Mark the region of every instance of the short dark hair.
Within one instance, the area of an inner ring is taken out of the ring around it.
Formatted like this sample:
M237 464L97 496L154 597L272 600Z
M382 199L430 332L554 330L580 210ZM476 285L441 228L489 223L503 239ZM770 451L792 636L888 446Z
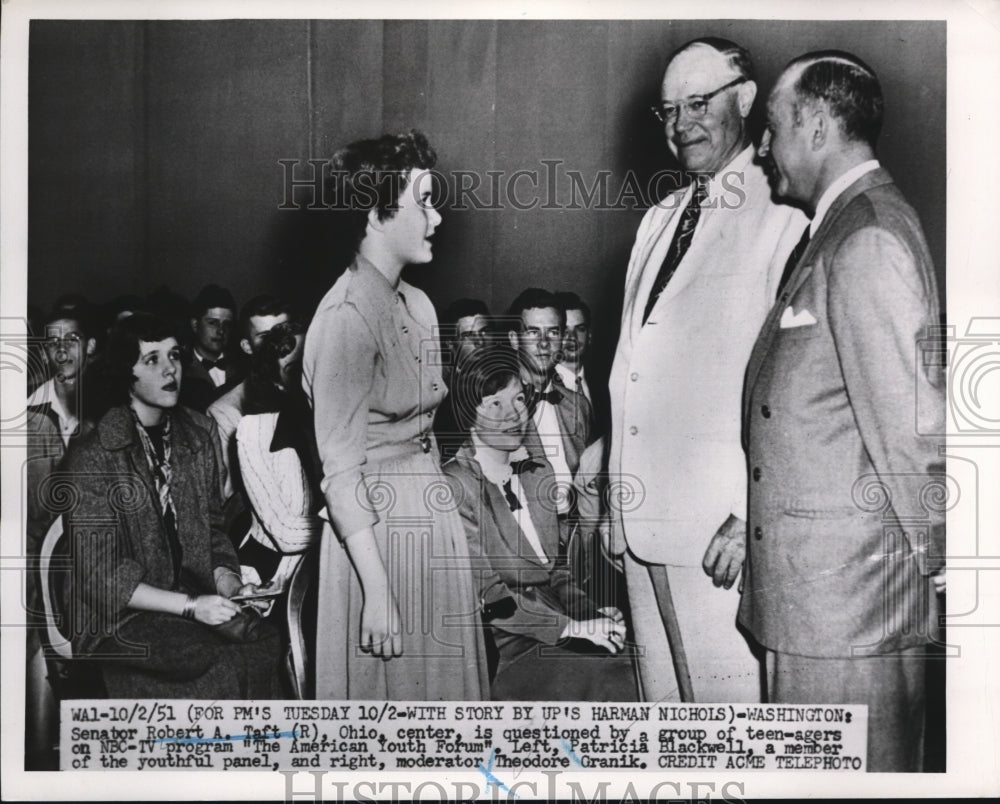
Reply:
M451 303L443 312L441 318L441 324L447 327L455 327L461 318L470 317L478 315L489 318L490 314L486 304L483 300L468 298L462 298Z
M412 169L432 169L436 163L436 154L424 134L415 129L406 133L394 135L386 134L376 139L367 139L354 142L336 152L331 159L329 174L326 181L334 208L342 213L340 221L348 243L356 254L365 236L369 211L375 209L381 222L393 217L398 208L399 195L407 188L409 173Z
M111 330L103 357L103 368L109 394L114 404L128 401L129 391L136 379L132 371L141 353L140 342L153 343L172 338L177 339L177 333L168 321L158 316L143 312L137 312L117 323Z
M452 393L451 402L457 423L464 432L468 433L475 422L476 410L484 398L493 394L504 388L514 379L521 381L522 358L509 346L501 344L493 344L484 347L473 354L463 366L462 371L456 374Z
M570 291L556 292L554 296L562 311L565 319L566 313L570 310L581 310L588 325L591 320L591 312L590 307L574 292Z
M668 58L667 66L681 53L693 47L701 45L710 47L726 58L728 65L742 77L750 81L755 80L753 64L749 51L730 40L718 37L702 37L688 41L676 49Z
M73 321L80 330L85 338L89 340L95 336L96 329L94 312L88 303L84 302L71 304L57 302L50 312L43 319L42 336L48 337L48 330L55 322L60 320Z
M283 314L291 316L291 304L273 295L262 294L254 297L244 305L240 313L239 329L242 337L249 337L250 318L254 317L267 316L277 316Z
M802 67L793 87L796 97L806 105L822 101L840 124L843 134L847 139L864 142L874 148L880 134L883 121L884 101L881 87L875 72L858 57L843 51L828 50L809 53L792 60L786 68ZM801 108L798 102L793 106L797 123L801 118Z
M563 326L565 326L565 312L558 302L554 294L549 291L539 288L528 288L518 295L511 304L507 312L508 326L513 331L515 318L520 322L523 311L530 309L537 309L552 308L558 312Z
M201 289L191 306L191 314L193 318L198 318L204 315L206 311L215 308L223 308L231 310L235 317L237 306L234 298L228 290L216 284L208 284Z

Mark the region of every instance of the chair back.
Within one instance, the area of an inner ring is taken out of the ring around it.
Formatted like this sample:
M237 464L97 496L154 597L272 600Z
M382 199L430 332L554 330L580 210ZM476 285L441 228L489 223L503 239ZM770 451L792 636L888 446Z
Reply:
M316 587L319 559L318 550L316 545L303 553L289 581L287 589L287 623L289 635L289 651L287 659L287 668L293 693L297 699L310 699L314 696L313 652L311 648L316 633Z

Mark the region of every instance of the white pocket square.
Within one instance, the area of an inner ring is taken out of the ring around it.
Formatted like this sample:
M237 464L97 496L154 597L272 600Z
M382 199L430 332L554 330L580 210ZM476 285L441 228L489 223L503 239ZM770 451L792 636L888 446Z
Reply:
M816 318L806 309L802 309L796 314L790 305L783 312L780 322L780 329L795 328L817 324Z

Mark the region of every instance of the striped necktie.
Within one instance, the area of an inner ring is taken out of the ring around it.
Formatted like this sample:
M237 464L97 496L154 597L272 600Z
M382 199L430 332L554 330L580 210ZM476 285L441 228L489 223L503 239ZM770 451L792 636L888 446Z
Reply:
M687 206L682 213L666 255L657 275L645 307L642 324L645 324L656 302L677 269L690 246L700 215L702 203L707 199L707 178L700 174L694 182L692 196Z

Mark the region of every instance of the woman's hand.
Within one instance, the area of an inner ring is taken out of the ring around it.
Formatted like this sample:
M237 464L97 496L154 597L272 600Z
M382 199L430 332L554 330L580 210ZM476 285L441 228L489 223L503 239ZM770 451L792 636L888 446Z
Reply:
M379 592L370 596L366 591L361 620L360 642L362 650L386 659L402 655L403 649L400 619L395 599L386 587Z
M238 604L220 595L201 595L196 597L194 612L194 618L201 623L214 626L227 622L235 616L241 610Z
M623 619L617 619L607 616L603 616L589 620L572 620L563 631L562 637L587 639L594 644L607 650L615 655L623 649L625 638L625 627Z
M221 567L217 567L214 572L215 576L216 590L218 595L229 598L237 594L244 585L240 575L229 568Z
M269 614L275 600L274 596L260 599L239 601L241 606L255 608L265 616ZM237 590L236 596L243 596L256 595L263 591L270 591L269 587L250 583L246 583Z

